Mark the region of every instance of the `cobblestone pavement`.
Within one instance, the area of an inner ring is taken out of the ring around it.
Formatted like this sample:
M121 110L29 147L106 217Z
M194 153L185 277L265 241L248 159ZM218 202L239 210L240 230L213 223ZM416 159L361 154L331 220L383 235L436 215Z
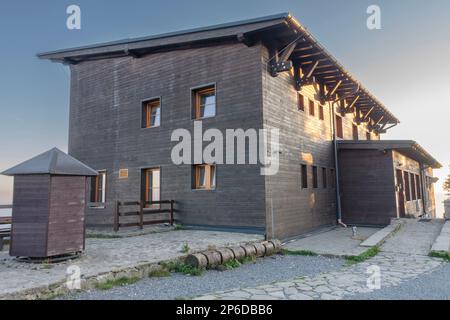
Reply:
M184 244L188 244L192 251L206 250L210 246L226 246L230 244L238 244L252 241L263 240L263 236L257 235L211 231L182 230L176 231L144 235L135 237L112 239L86 239L86 251L80 259L52 265L48 264L37 265L33 264L21 263L9 256L7 251L0 252L0 298L27 290L38 288L60 282L65 281L67 268L72 265L79 267L83 278L94 276L127 268L132 268L139 265L149 263L156 263L166 260L174 259L186 255L180 251Z
M380 289L394 286L430 273L445 264L443 260L429 257L426 255L443 224L435 223L423 223L413 220L406 223L396 235L386 241L378 255L366 261L340 270L321 274L317 276L296 278L289 281L277 282L270 284L247 288L237 288L233 290L222 291L195 298L196 300L225 299L239 299L262 300L272 299L305 300L319 299L326 300L338 300L372 292ZM415 241L417 245L411 245L410 241Z

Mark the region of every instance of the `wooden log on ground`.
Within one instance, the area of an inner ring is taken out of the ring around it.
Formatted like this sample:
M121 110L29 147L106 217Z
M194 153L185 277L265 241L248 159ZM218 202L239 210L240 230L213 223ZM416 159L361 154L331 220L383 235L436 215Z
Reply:
M268 241L267 241L262 243L265 248L265 253L267 256L271 255L275 253L275 247L273 243Z
M258 257L262 257L266 255L266 250L265 246L261 243L254 243L253 245L255 248L256 252L256 256Z
M235 258L234 254L232 250L228 248L222 248L224 249L220 249L217 251L221 254L222 258L222 264L223 264L234 259Z
M186 257L188 258L185 259L185 263L193 267L198 268L206 268L208 265L208 260L206 256L202 253L197 253L199 254L192 254Z
M233 252L234 256L234 259L238 260L242 259L246 257L246 253L244 249L241 247L230 247L232 248L228 248Z
M256 256L256 249L253 245L249 244L241 246L244 250L246 255L246 257Z
M279 252L281 250L282 246L282 245L281 241L277 239L274 239L269 241L270 242L274 245L275 249L275 252Z
M214 267L218 266L222 264L222 258L221 254L217 251L206 251L204 254L206 257L208 261L208 266L210 267Z

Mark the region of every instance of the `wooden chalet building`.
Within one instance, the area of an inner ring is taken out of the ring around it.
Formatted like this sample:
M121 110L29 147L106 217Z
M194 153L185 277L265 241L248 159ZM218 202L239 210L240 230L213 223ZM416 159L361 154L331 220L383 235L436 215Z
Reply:
M384 132L399 123L398 119L360 83L289 13L255 19L172 33L38 54L40 58L70 65L71 75L69 153L101 173L91 184L91 201L105 204L87 211L87 225L93 228L112 228L114 221L114 202L121 201L172 199L176 201L176 219L184 225L265 233L269 237L289 238L322 226L335 224L338 219L350 218L359 224L388 224L388 217L398 217L408 213L419 215L434 212L432 169L440 165L426 153L416 151L417 145L388 146L390 166L381 167L370 157L362 158L357 179L376 183L378 187L359 195L367 198L364 203L351 201L355 195L349 175L355 170L350 158L340 167L338 155L359 157L364 151L351 149L337 142L343 140L359 140L377 152L386 152L377 143ZM280 165L278 174L266 177L260 174L261 165L174 165L171 160L171 133L176 129L183 128L193 132L194 120L202 120L203 129L249 129L280 128ZM385 200L385 192L395 202L389 212L370 212L383 217L372 219L365 212L374 203ZM394 164L399 157L404 165L411 163L411 175L394 174ZM416 207L418 190L413 198L400 187L406 178L409 189L420 190L422 203ZM386 176L373 176L374 169L390 171ZM376 179L388 179L389 188L384 189L384 183ZM395 211L401 201L405 208ZM341 175L345 181L344 186L338 182ZM198 176L210 178L200 182ZM367 219L354 218L359 214Z

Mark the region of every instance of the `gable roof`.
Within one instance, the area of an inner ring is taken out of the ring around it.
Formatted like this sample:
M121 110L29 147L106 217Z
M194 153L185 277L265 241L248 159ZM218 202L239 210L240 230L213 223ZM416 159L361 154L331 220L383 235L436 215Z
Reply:
M289 59L293 61L294 66L303 70L311 70L310 78L315 78L340 97L345 97L347 104L356 110L361 113L362 120L372 119L373 128L382 133L390 127L401 122L329 53L312 35L304 26L288 13L284 13L259 18L163 34L91 45L37 54L39 58L61 63L74 64L90 60L103 59L128 56L138 58L149 54L216 44L226 42L242 42L249 46L260 41L282 51L295 41L296 46L289 54Z
M37 156L20 164L1 173L8 176L23 175L48 174L55 175L84 176L98 176L97 172L76 159L56 148L54 148Z
M339 140L338 143L338 149L355 150L394 150L399 152L410 158L419 162L430 166L435 169L442 168L442 165L433 157L421 146L417 142L410 140L365 140L361 141L349 140Z

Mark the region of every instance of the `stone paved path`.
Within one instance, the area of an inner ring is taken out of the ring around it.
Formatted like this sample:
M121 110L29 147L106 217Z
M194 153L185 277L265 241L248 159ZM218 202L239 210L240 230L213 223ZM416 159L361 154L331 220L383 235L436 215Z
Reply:
M249 288L240 288L214 293L196 298L196 300L215 299L239 299L262 300L272 299L309 300L315 299L336 300L378 290L377 283L369 280L377 280L373 273L379 271L379 285L383 288L397 285L403 282L432 272L445 263L443 260L429 257L427 255L431 245L442 227L442 223L438 222L424 223L413 220L407 222L397 234L386 241L378 255L362 263L345 268L341 270L322 274L314 277L306 277Z

